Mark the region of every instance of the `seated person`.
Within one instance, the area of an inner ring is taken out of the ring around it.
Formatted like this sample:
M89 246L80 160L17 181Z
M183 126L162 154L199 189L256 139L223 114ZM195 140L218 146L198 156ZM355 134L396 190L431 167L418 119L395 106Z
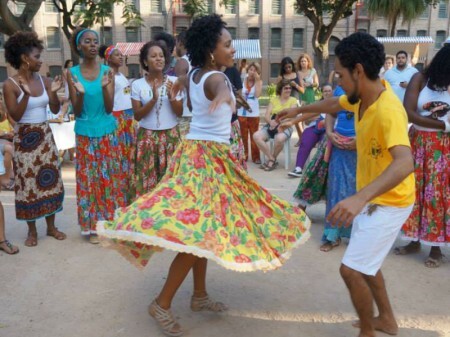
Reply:
M278 124L275 120L275 116L282 110L289 108L297 107L297 102L296 98L291 96L291 92L292 88L288 80L282 80L277 84L276 91L276 97L272 98L267 108L266 113L264 118L267 123L262 129L253 134L253 138L260 151L262 151L268 159L268 161L259 167L267 171L273 171L279 163L275 160L283 148L285 141L291 137L293 129L289 128L281 131L278 130ZM270 151L270 146L266 143L270 139L274 139L274 143L273 152Z

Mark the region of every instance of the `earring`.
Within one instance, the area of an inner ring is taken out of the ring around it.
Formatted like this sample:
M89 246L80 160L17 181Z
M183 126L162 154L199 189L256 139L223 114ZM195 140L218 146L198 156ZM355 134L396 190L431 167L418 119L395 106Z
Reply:
M214 67L216 63L215 60L214 56L211 52L210 55L211 59L211 63Z
M26 66L26 70L29 70L30 65L29 62L25 61Z

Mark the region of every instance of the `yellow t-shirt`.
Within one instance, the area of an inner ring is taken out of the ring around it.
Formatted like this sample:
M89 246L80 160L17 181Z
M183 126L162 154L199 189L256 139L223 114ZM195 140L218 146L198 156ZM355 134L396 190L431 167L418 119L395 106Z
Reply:
M6 132L8 133L13 131L13 129L8 119L6 117L5 120L2 122L0 122L0 132Z
M388 82L382 81L386 89L379 97L365 112L361 120L359 120L359 116L360 102L353 105L349 103L346 95L340 96L339 103L344 109L355 113L355 124L357 155L357 163L356 182L358 191L369 184L383 172L392 163L392 157L389 151L390 148L400 145L410 147L408 135L408 122L406 112L402 104L392 90ZM371 203L382 205L400 207L406 207L414 203L415 197L415 187L414 174L410 174L397 186L372 200Z
M273 97L270 102L272 105L271 117L272 116L277 114L281 111L288 108L291 108L292 106L297 104L297 99L293 97L289 97L289 98L283 105L280 101L280 99L277 95L276 97Z

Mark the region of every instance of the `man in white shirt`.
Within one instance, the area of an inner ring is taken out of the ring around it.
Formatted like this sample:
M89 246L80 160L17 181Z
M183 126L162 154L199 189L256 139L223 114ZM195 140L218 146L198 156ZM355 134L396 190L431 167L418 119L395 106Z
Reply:
M415 68L408 65L408 55L406 51L401 50L397 52L396 57L396 66L385 72L384 79L389 82L397 97L403 102L407 86L410 80L414 74L419 71Z

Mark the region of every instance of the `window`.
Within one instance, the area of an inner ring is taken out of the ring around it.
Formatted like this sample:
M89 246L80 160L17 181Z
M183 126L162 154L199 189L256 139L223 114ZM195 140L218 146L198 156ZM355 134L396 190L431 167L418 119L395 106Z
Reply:
M271 31L271 48L281 48L282 42L282 29L280 28L272 28Z
M237 35L236 28L234 27L227 27L227 29L229 32L231 36L231 37L233 40L237 38L236 35L237 37L236 33Z
M15 2L16 7L15 10L15 14L17 15L21 15L23 12L25 8L26 4L23 2Z
M151 4L150 12L153 13L162 13L162 1L160 0L150 0Z
M140 77L140 68L139 64L128 64L128 78L132 78L136 79Z
M47 48L60 48L60 30L56 27L47 27L46 31L47 41Z
M363 17L368 17L368 5L366 0L362 0L364 1L360 1L358 5L360 6L359 9L359 15Z
M417 30L416 35L416 36L421 37L423 37L427 36L427 31L425 30Z
M53 78L56 76L61 76L62 72L62 67L60 66L49 66L49 69L50 77Z
M214 5L213 0L207 0L206 7L207 13L210 14L214 13Z
M407 35L407 30L403 30L404 29L400 30L397 30L396 36L399 37L406 37Z
M441 0L439 3L438 14L438 18L447 18L448 16L448 10L447 6L448 0Z
M101 44L103 44L108 45L108 46L113 44L112 28L110 27L101 27L100 30L100 36Z
M292 47L295 48L304 48L304 29L300 28L294 28L293 33L293 38Z
M0 66L0 82L4 82L8 77L7 70L7 68L3 66Z
M126 42L137 42L139 41L138 32L138 28L136 27L127 27L125 28L126 34Z
M58 13L57 7L54 4L52 0L45 0L45 12L48 13Z
M271 63L270 66L270 77L275 78L279 76L280 70L280 63Z
M248 14L255 15L259 15L260 13L260 7L259 0L250 0L248 1L249 5Z
M248 39L259 39L259 28L257 27L250 27L252 28L248 28Z
M429 10L430 6L426 6L425 10L423 11L419 17L421 19L428 19L429 17Z
M151 27L151 39L153 40L155 35L164 31L163 27L155 26L153 27Z
M225 13L228 14L236 14L236 6L237 8L236 1L238 0L230 0L230 2L226 5L225 6Z
M436 32L435 47L436 49L440 49L442 46L442 45L446 38L446 31L438 31Z
M282 13L282 7L281 0L272 0L272 3L271 14L276 15L281 15Z
M367 29L363 28L359 28L357 31L363 33L367 33Z
M386 37L387 35L387 30L383 29L380 29L376 31L376 36L379 37Z

